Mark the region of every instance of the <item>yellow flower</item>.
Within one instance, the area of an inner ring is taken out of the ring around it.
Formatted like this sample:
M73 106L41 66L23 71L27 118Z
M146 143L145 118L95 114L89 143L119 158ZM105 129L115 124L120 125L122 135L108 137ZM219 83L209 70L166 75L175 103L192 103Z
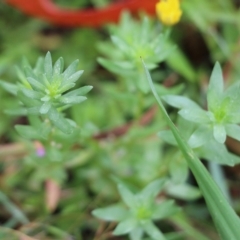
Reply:
M173 25L179 22L182 12L180 8L180 5L179 0L161 0L160 2L156 4L156 11L159 18L163 24L168 25Z

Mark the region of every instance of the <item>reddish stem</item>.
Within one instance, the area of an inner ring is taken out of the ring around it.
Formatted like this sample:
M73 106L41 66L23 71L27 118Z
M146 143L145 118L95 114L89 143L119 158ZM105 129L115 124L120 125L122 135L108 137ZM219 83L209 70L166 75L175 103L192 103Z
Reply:
M123 10L128 10L133 13L135 13L142 10L149 14L155 14L155 4L160 0L131 0L119 1L108 6L102 9L94 9L72 10L60 8L56 5L50 0L6 0L6 2L26 13L26 14L40 18L60 26L71 27L83 26L90 27L99 27L106 23L113 22L118 22L120 14Z

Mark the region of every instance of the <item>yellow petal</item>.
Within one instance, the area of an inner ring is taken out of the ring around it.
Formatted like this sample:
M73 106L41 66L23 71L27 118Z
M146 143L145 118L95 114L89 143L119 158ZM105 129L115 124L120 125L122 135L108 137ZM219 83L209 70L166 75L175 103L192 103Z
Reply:
M163 24L168 25L172 25L176 24L180 20L182 13L180 6L179 0L161 0L161 2L157 3L156 6L156 11L157 15Z

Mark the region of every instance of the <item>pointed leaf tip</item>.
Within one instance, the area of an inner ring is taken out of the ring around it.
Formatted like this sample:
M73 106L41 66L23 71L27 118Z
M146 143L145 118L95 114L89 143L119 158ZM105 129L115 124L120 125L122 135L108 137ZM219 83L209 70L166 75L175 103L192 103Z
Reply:
M219 63L220 62L216 62L212 71L209 83L207 95L208 105L208 109L212 110L217 108L217 104L219 103L221 94L223 93L224 87L224 81L221 67Z
M44 64L44 69L48 80L50 80L52 76L52 69L53 71L52 66L52 60L51 53L48 51L45 57Z

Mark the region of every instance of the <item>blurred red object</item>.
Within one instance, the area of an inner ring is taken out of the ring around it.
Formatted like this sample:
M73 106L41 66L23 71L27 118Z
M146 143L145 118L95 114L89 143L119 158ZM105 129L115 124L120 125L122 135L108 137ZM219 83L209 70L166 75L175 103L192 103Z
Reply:
M120 14L123 10L127 10L133 13L135 13L139 11L143 11L149 14L155 14L155 4L160 0L123 0L113 3L102 9L90 9L72 10L60 8L56 5L50 0L4 0L9 4L19 9L25 13L32 16L40 18L59 26L70 27L84 26L89 27L99 27L106 23L117 22L120 16Z

